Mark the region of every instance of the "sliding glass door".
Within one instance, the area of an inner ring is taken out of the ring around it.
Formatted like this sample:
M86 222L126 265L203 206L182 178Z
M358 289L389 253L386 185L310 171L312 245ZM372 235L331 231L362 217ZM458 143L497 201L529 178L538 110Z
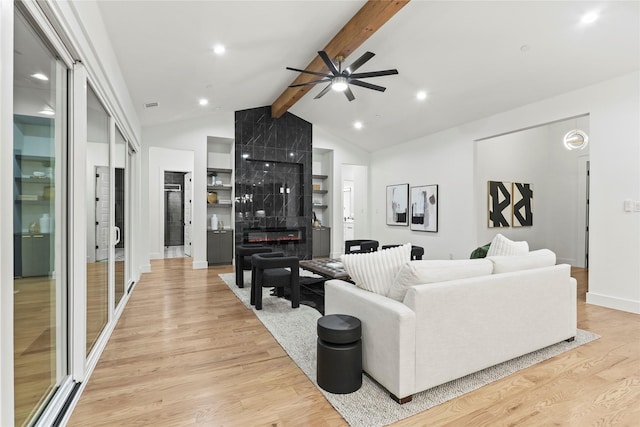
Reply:
M16 8L14 26L14 134L13 138L14 166L14 393L15 400L14 421L16 426L27 425L40 414L69 374L68 330L67 235L67 139L68 69L22 12Z
M111 252L109 247L110 243L111 219L110 211L112 203L112 198L110 188L111 177L110 148L110 116L93 89L88 85L87 94L87 170L86 191L88 196L87 225L86 308L86 355L90 353L108 322L109 318L109 286L110 276L109 269Z

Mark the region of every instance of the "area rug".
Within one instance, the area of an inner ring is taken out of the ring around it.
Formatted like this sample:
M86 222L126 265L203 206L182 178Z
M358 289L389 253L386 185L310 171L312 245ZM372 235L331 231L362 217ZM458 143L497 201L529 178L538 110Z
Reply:
M369 377L364 374L362 387L358 391L348 394L332 394L318 388L332 405L351 426L358 427L384 426L416 414L481 387L523 369L599 338L599 336L588 331L578 330L575 341L559 343L422 392L415 394L411 402L401 405L392 400L384 389ZM302 305L297 309L292 309L290 301L270 295L270 289L263 289L263 310L254 311L256 315L293 360L316 386L316 359L317 319L322 315L313 308ZM246 306L250 308L250 287L238 288L235 284L235 274L221 274L220 277ZM250 273L246 272L245 283L249 283L247 278Z

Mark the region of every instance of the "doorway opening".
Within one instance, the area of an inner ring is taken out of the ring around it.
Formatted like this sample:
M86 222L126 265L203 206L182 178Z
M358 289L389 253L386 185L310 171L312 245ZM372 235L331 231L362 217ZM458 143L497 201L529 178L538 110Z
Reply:
M177 172L165 171L164 176L164 246L165 258L178 258L185 257L185 172Z

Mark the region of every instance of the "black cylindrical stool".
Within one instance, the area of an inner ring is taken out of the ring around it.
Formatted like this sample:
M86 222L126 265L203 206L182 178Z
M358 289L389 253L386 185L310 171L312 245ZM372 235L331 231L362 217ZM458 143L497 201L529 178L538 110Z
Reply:
M362 357L361 322L357 317L341 314L331 314L319 318L317 322L317 383L323 389L331 393L342 394L358 391L362 384Z

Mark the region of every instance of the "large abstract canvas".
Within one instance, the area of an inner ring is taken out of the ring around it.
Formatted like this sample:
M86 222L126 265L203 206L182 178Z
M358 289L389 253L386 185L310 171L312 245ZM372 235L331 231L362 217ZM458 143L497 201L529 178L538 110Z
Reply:
M513 205L513 221L512 223L513 227L532 226L533 224L533 211L532 207L533 203L533 185L524 183L513 183L512 193Z
M408 200L409 184L399 184L397 185L391 185L387 186L387 196L386 221L387 225L397 225L404 226L408 225Z
M427 186L411 187L411 219L410 230L433 232L438 232L438 185L425 185Z
M488 181L488 224L489 228L500 227L510 227L512 216L512 207L511 188L512 186L510 182L492 181Z

